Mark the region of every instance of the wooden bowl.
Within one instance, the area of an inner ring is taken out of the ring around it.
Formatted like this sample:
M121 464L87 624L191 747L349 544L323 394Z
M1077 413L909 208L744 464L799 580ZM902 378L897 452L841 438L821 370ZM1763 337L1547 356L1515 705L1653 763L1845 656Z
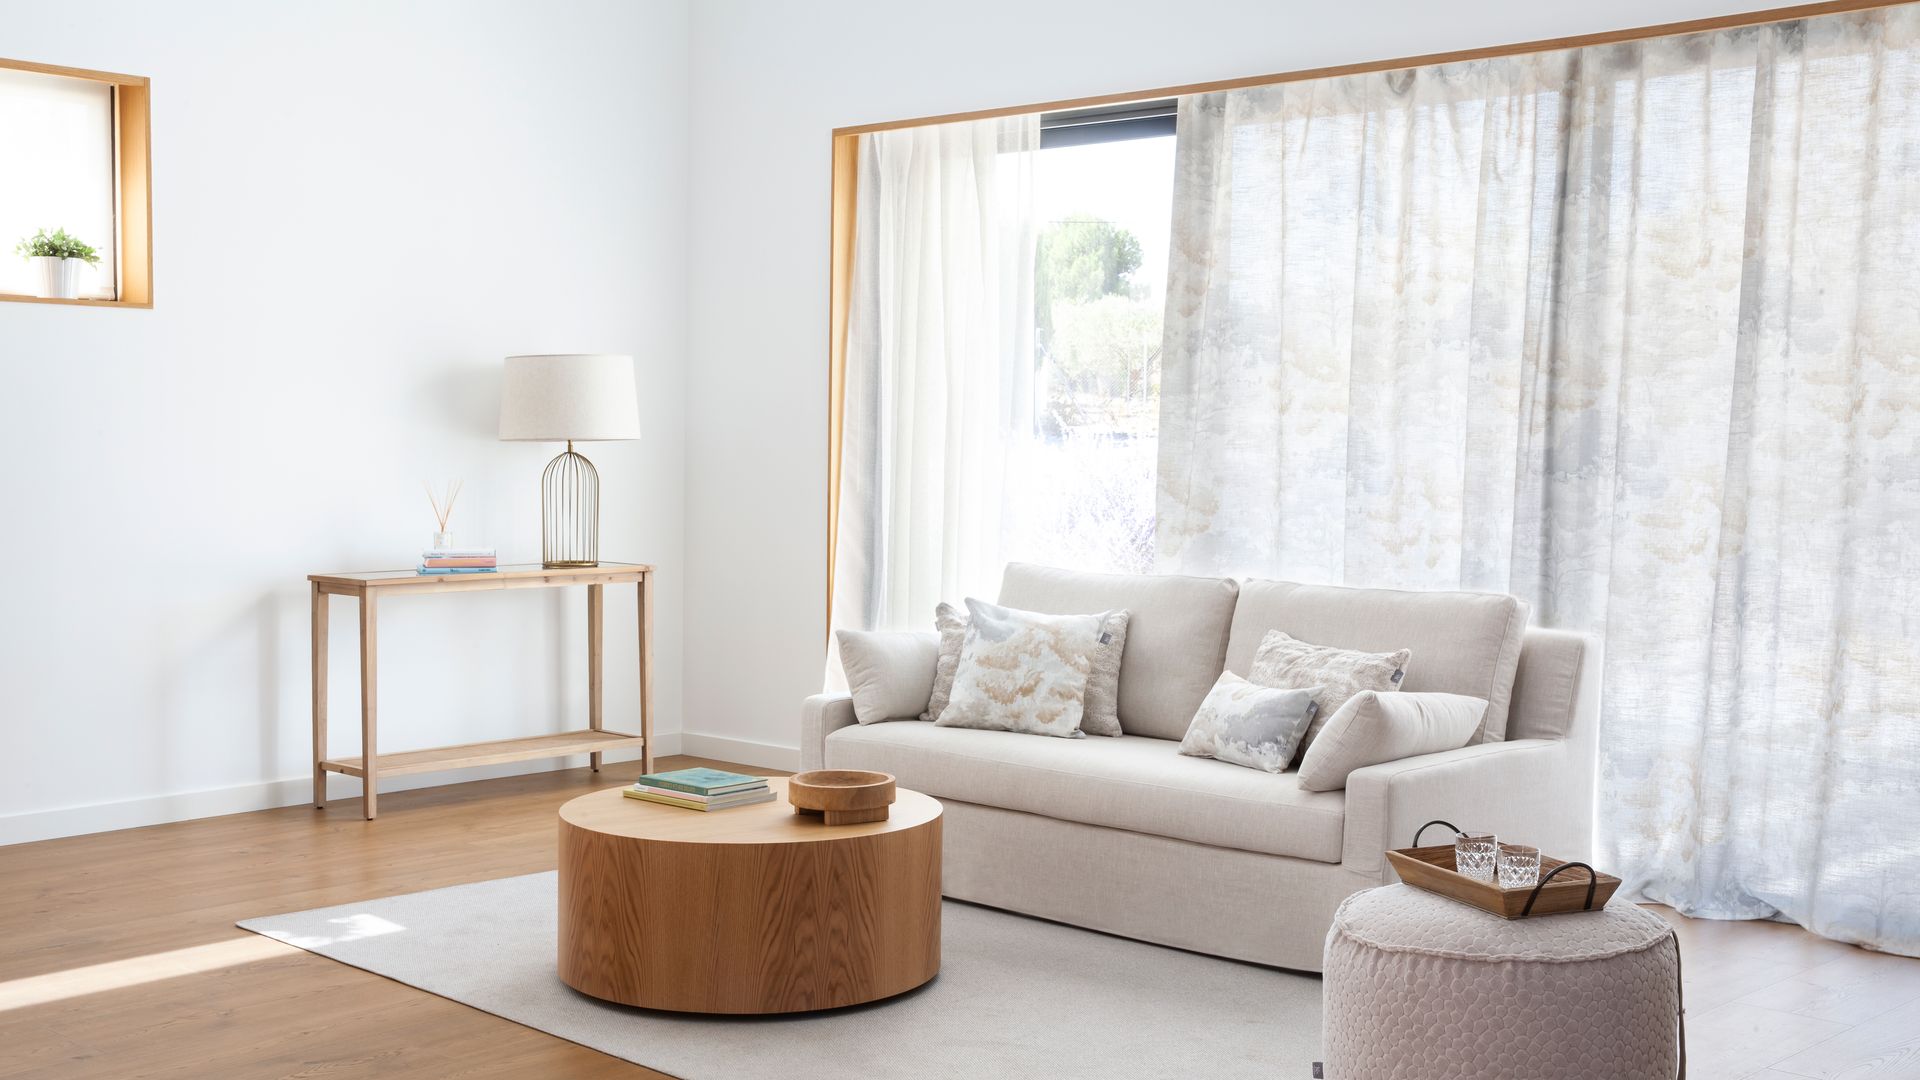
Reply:
M860 770L829 770L806 771L788 778L789 800L798 814L820 814L827 825L835 825L887 820L889 807L896 799L896 778L888 773Z

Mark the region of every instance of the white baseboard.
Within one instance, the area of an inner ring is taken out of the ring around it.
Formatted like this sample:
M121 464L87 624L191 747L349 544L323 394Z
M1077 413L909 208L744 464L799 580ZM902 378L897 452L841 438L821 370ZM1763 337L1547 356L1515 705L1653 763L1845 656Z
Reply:
M799 769L799 747L787 746L692 732L681 734L680 754L711 758L749 766L791 771Z
M311 798L311 778L304 776L222 788L0 816L0 846L304 804ZM490 778L575 768L585 764L584 756L396 777L380 783L381 792L400 791ZM356 798L360 791L358 780L333 774L329 777L328 799ZM665 733L654 736L656 756L684 753L681 733ZM635 753L607 752L605 761L636 760Z

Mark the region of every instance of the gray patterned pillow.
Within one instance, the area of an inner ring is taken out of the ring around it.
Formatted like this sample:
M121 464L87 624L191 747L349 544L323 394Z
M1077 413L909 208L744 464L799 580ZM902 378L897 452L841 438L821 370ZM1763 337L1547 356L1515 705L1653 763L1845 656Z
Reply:
M937 721L947 704L968 627L968 616L962 611L945 601L936 606L935 623L940 639L933 684L927 709L919 718L924 721Z
M1121 662L1130 616L1126 609L1102 613L1100 644L1093 654L1080 729L1087 734L1118 737L1123 733L1117 714L1117 697ZM969 623L967 614L944 601L936 607L935 624L941 638L928 709L919 716L922 721L937 721L947 704Z
M1276 629L1267 633L1255 653L1248 677L1253 683L1278 688L1315 687L1315 703L1320 707L1295 754L1296 761L1303 755L1329 719L1354 695L1368 690L1384 693L1400 689L1411 652L1405 648L1391 653L1371 653L1306 643Z
M939 726L981 728L1069 738L1079 737L1092 654L1100 645L1102 616L1094 615L1057 616L1017 610L968 598L970 623L946 707L935 721Z
M1130 620L1130 612L1124 609L1105 612L1101 616L1099 644L1092 656L1081 729L1088 734L1117 737L1123 734L1117 713L1117 699L1122 656Z
M1200 706L1178 750L1183 755L1205 757L1275 773L1285 772L1317 711L1314 697L1320 687L1280 689L1259 686L1231 672L1223 672Z

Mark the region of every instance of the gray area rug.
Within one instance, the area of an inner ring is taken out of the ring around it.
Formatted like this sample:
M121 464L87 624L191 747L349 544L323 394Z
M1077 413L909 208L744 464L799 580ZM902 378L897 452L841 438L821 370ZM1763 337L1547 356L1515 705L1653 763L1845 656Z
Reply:
M930 985L888 1001L821 1013L766 1017L706 1017L641 1010L598 1001L567 988L555 974L556 881L549 872L243 921L241 927L685 1080L739 1080L743 1077L998 1078L1005 1080L1103 1080L1120 1077L1307 1080L1318 1052L1321 1014L1319 979L1170 949L951 901L944 906L942 972Z

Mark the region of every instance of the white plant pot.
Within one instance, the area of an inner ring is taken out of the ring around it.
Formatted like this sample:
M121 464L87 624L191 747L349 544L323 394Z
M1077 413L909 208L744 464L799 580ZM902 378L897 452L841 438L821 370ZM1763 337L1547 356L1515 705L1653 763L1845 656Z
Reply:
M36 266L40 282L40 295L45 298L73 299L78 297L79 276L81 268L86 265L84 260L77 258L61 258L37 256L30 259Z

